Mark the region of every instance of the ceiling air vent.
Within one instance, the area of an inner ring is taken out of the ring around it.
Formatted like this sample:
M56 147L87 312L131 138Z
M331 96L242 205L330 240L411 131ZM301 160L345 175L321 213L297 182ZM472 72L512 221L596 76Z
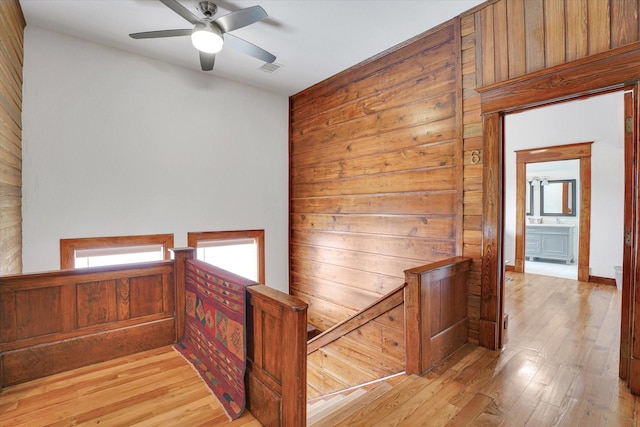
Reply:
M259 69L267 73L274 73L278 71L279 69L283 67L283 65L282 64L272 63L264 63Z

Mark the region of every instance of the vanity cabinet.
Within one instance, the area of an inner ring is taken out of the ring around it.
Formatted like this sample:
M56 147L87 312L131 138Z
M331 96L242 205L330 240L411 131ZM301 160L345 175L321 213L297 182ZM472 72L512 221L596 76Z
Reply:
M526 225L525 248L525 257L530 260L539 259L545 259L563 261L568 264L574 262L574 241L575 225L559 224L532 224Z

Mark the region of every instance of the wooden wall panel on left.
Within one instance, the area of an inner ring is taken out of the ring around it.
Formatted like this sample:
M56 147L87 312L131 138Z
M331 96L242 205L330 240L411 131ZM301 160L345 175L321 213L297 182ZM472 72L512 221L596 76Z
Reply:
M13 274L22 272L22 216L21 212L22 188L22 125L21 121L22 99L23 34L26 24L18 0L1 0L0 5L0 274Z

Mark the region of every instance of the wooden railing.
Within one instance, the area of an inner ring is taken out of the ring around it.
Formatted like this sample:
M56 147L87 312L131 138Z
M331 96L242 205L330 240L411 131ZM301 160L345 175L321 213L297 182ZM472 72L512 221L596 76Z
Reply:
M308 342L307 350L307 354L315 351L322 347L359 328L382 315L387 313L403 303L403 290L405 285L403 284L352 316L328 329Z
M58 271L39 274L0 276L0 387L16 384L71 369L170 344L175 341L174 264L170 261L134 265Z
M334 378L333 385L314 384L318 393L332 393L346 386L353 387L364 378L372 381L404 371L410 374L423 375L468 341L467 294L467 277L471 259L455 257L405 271L405 283L345 320L309 340L307 350L311 375L318 378ZM340 373L340 369L349 365L361 367L372 376L360 375L351 383L347 383L348 378ZM329 356L325 359L319 365L316 351ZM331 354L342 359L337 365L330 363ZM375 359L377 366L363 365ZM353 350L344 351L347 346L356 346Z
M0 388L103 361L175 343L184 335L185 303L185 261L193 256L193 248L174 250L176 260L123 266L94 268L0 277ZM305 426L306 421L306 304L298 299L263 285L248 286L247 345L247 407L263 425Z
M406 359L405 369L407 374L423 375L439 362L451 354L468 340L467 293L467 277L471 259L459 257L449 259L405 271L406 285L405 289Z
M306 426L306 410L307 406L306 389L307 383L306 346L307 304L296 298L259 284L248 288L252 310L248 322L253 326L249 329L247 371L246 377L247 385L247 406L251 413L265 426Z

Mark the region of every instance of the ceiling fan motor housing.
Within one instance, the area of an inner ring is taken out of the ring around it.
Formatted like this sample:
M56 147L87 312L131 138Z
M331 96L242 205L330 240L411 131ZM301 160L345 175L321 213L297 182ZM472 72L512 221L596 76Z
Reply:
M210 1L198 1L197 0L196 7L205 17L210 18L216 14L217 12L217 5Z

